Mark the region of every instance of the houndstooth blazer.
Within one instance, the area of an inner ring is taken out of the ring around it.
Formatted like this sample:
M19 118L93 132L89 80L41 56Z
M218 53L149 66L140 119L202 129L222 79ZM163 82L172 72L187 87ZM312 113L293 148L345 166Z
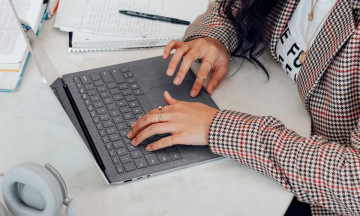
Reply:
M300 96L312 120L312 134L309 138L300 136L295 132L288 129L276 118L269 116L254 116L244 113L226 110L219 111L213 118L210 127L208 141L211 149L214 153L229 157L254 169L263 174L272 178L295 195L299 201L310 203L313 215L360 215L360 75L360 0L338 0L334 8L316 38L299 73L297 87ZM198 17L194 23L189 26L183 40L206 36L215 38L222 42L230 52L236 48L237 41L234 29L228 19L218 16L219 3L212 3L205 14ZM268 17L268 23L272 28L269 50L274 59L278 62L275 51L277 43L294 11L299 0L280 0Z

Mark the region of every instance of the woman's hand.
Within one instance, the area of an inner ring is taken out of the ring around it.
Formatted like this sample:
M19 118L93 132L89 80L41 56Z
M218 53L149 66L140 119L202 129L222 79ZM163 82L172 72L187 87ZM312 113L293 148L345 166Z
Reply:
M164 138L147 146L147 151L152 151L176 144L208 145L208 136L210 124L213 117L218 111L218 110L201 103L192 103L179 101L172 98L168 92L164 92L164 99L170 105L163 108L163 113L159 116L159 109L154 109L132 124L132 129L128 134L128 139L133 139L131 143L135 146L139 145L143 140L156 134L162 134L169 133L173 135ZM162 122L158 121L161 116Z
M164 49L164 53L163 58L165 59L169 58L171 50L176 49L176 51L173 56L170 62L166 73L168 76L172 76L180 60L184 55L184 58L180 68L174 80L174 85L180 85L193 62L198 59L202 59L204 60L200 67L197 76L204 79L196 79L195 83L192 89L190 94L192 97L196 97L200 91L203 84L210 70L214 71L213 72L212 76L206 88L207 92L211 95L213 91L219 84L222 79L227 72L228 64L230 56L225 46L219 41L213 38L209 37L205 37L186 42L172 41L167 44Z

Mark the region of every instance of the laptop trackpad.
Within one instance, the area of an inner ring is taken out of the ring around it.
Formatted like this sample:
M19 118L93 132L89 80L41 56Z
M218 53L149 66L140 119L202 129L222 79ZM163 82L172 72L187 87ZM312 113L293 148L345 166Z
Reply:
M152 94L153 95L154 95L157 101L160 106L166 106L167 104L162 94L166 91L168 91L172 97L176 99L181 101L194 102L199 102L208 105L208 104L204 98L201 94L201 93L196 97L194 98L190 96L190 92L193 86L194 82L189 80L182 82L182 84L178 86L171 83L166 85L151 88L150 90Z

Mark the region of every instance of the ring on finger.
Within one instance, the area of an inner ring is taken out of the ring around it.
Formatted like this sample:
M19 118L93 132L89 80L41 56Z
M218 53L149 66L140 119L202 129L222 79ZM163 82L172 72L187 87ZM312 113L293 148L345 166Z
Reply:
M212 67L213 67L213 63L211 61L204 59L201 61L209 63L211 66Z
M197 76L197 79L202 79L200 80L205 81L206 78L203 78L199 76Z
M163 113L164 109L164 107L160 106L158 108L160 113Z
M159 123L162 123L161 113L162 114L160 111L158 115Z
M187 44L183 44L187 46L189 52L190 48L188 44Z
M175 145L175 141L174 140L173 135L171 136L172 144L173 145Z

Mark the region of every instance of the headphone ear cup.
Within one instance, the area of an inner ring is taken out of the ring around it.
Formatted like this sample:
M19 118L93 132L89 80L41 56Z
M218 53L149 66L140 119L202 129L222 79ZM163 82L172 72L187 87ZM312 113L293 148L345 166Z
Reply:
M61 189L58 182L54 176L44 167L38 164L34 163L24 163L16 166L11 169L7 172L3 178L1 187L4 200L10 212L15 216L58 216L61 210L63 203L63 197ZM17 192L16 188L19 183L30 186L39 191L43 197L46 202L44 210L39 210L26 205L20 201L20 196Z
M5 209L1 203L0 204L0 216L7 216L6 210Z

